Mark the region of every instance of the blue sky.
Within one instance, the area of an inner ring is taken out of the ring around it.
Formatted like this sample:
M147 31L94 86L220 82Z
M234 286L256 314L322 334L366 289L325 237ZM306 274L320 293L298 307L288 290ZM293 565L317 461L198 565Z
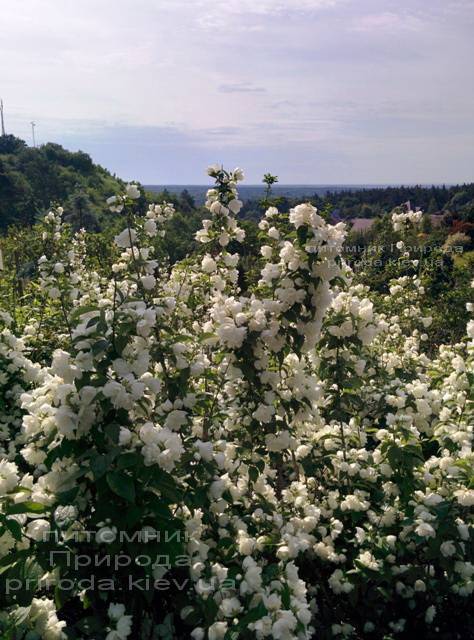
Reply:
M38 141L52 141L89 152L95 160L126 179L138 179L146 183L205 183L205 166L215 162L244 167L248 182L258 182L266 170L279 175L281 183L339 183L458 182L474 180L474 37L474 0L161 0L2 0L0 27L0 94L5 104L7 130L31 141L29 121L35 120Z

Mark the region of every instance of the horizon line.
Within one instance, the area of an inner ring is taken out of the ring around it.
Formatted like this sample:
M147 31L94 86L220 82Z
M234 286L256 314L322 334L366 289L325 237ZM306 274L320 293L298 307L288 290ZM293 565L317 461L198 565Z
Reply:
M473 182L453 182L449 181L443 182L398 182L362 183L323 183L279 183L272 185L272 189L282 187L329 187L333 186L352 187L361 186L374 187L397 186L451 186L470 185L474 183L474 179ZM144 187L153 186L192 187L212 187L212 184L196 183L152 183L139 181ZM238 187L251 187L266 188L264 183L241 183Z

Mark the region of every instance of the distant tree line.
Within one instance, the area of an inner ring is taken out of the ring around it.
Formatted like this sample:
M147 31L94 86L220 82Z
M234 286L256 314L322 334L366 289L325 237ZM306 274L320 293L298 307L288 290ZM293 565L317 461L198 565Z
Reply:
M413 208L418 207L429 214L446 214L452 218L474 223L474 183L454 186L402 186L360 189L352 191L328 192L323 196L316 194L312 195L308 198L318 209L329 210L342 219L347 219L359 217L372 218L382 216L401 204L410 201ZM245 202L241 213L242 217L249 219L260 219L264 208L261 202L253 200ZM278 197L278 205L281 210L286 211L294 205L296 201L286 197Z

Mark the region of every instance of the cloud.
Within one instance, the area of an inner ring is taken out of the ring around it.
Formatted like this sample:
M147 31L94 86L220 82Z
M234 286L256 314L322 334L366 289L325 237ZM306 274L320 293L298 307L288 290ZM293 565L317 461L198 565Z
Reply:
M82 0L78 3L49 0L2 0L2 20L0 24L1 91L5 104L8 130L31 140L30 120L36 121L38 141L54 140L89 152L102 163L125 177L159 181L200 182L205 164L218 160L245 165L253 181L266 169L282 175L284 181L367 181L434 180L438 175L451 181L467 178L473 164L471 151L474 84L467 82L474 53L473 28L474 0L323 0L133 0Z
M335 7L340 4L347 2L347 0L244 0L194 0L194 4L202 11L214 14L223 13L238 15L250 14L251 15L266 15L274 13L307 12L312 12ZM190 3L186 0L186 4Z
M383 12L363 15L355 17L352 22L350 27L355 31L370 33L389 32L398 32L402 30L415 32L420 31L423 27L423 21L418 17L407 13Z
M334 8L341 4L345 4L350 0L193 0L200 14L198 22L204 28L216 28L223 27L240 19L246 19L258 20L258 18L266 18L277 17L281 15L306 14Z
M255 86L250 83L241 82L243 83L227 84L223 84L218 87L218 90L222 93L263 93L266 91L265 88L259 86Z

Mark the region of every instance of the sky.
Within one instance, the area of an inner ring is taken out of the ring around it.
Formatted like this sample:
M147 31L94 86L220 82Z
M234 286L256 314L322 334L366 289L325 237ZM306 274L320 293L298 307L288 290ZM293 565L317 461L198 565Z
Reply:
M474 180L474 0L20 0L0 0L0 96L4 100L6 129L31 143L31 120L35 121L37 142L55 141L72 150L81 149L123 179L136 179L146 184L197 184L206 182L205 168L212 163L243 167L248 183L258 183L266 171L277 174L281 184L454 183Z

